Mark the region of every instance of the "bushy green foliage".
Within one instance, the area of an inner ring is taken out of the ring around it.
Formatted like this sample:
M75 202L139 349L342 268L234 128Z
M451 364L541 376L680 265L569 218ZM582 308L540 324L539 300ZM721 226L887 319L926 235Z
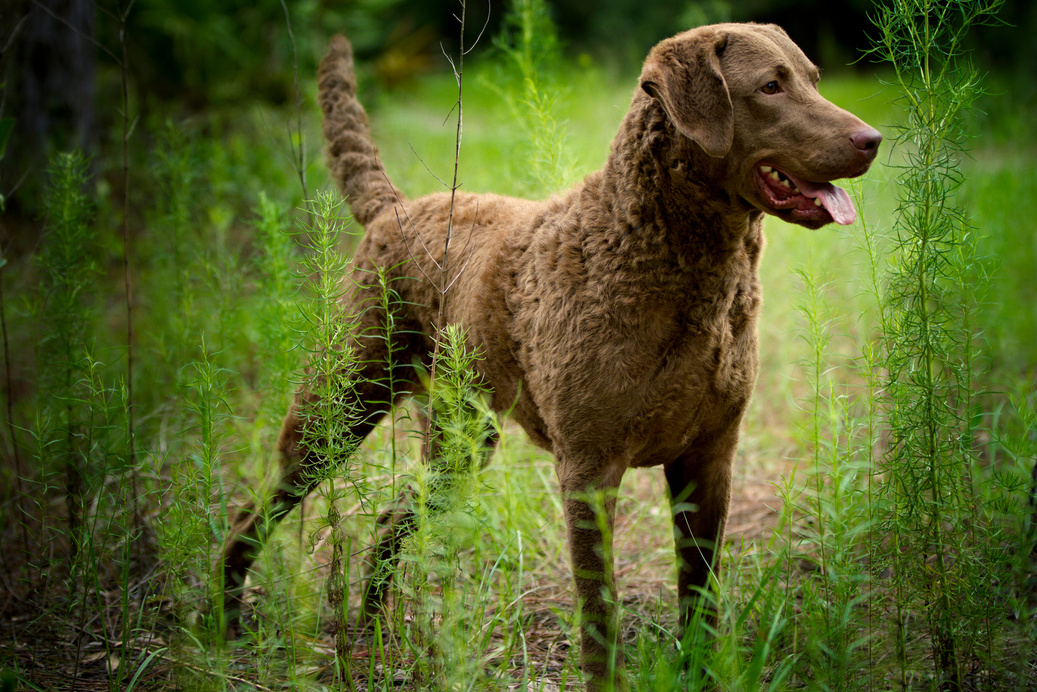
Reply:
M78 153L56 155L50 167L50 184L46 207L47 233L37 260L42 277L38 299L34 306L40 325L40 361L44 366L41 374L45 387L59 387L70 396L82 370L81 363L90 342L89 330L97 310L95 291L99 270L96 258L99 250L93 220L93 203L84 190L87 183L87 161ZM66 419L66 425L74 427L74 422Z
M32 306L35 317L39 390L45 394L37 415L41 424L35 430L37 467L44 473L42 481L45 488L53 474L62 473L66 500L68 528L74 535L72 550L75 555L80 547L84 508L93 485L87 477L96 470L90 462L91 412L87 375L94 367L90 354L94 347L91 333L97 310L96 286L99 272L96 257L98 252L96 232L92 222L93 206L84 189L87 179L87 162L79 153L56 155L50 166L50 186L47 197L47 232L38 260L41 279L38 295Z
M303 273L308 276L313 298L302 307L306 335L305 348L309 362L304 388L313 395L302 408L304 445L323 461L320 472L333 473L346 467L360 440L350 439L349 426L358 413L353 385L358 364L352 350L352 335L356 330L358 316L344 312L342 299L349 286L343 278L346 274L346 259L339 253L340 215L341 203L332 192L319 194L315 207L314 222L306 237L309 247L303 261Z
M478 483L476 474L488 455L487 442L492 429L491 417L483 399L486 393L476 377L474 364L479 355L468 348L465 331L459 325L449 325L442 331L435 383L428 384L432 420L430 448L435 450L415 472L412 484L416 514L416 530L407 543L401 567L407 578L404 590L417 606L413 644L427 650L430 656L418 658L416 672L430 687L446 689L469 688L484 678L479 657L471 655L490 644L481 626L482 618L471 616L494 608L485 591L466 589L465 579L459 568L461 556L469 549L468 532L457 530L465 525L475 528L481 523L474 497Z
M977 460L974 439L976 379L981 372L976 346L976 295L969 279L974 258L975 230L955 195L962 183L959 156L965 144L965 117L978 92L978 77L960 48L969 27L996 14L999 2L967 2L938 6L919 0L901 0L880 11L876 22L882 33L877 52L892 65L907 116L897 138L906 159L899 178L900 202L895 219L892 254L883 317L886 382L882 403L889 427L888 447L878 467L884 476L877 515L880 528L891 538L886 555L893 570L899 610L917 601L927 605L927 624L940 689L961 689L970 649L980 644L992 594L984 588L994 566L986 564L982 546L993 538L991 520L977 506L974 472ZM901 674L906 676L906 653Z
M526 194L541 196L563 190L573 181L573 166L566 144L564 123L558 120L556 102L559 92L561 53L556 28L549 15L547 3L543 0L512 0L501 33L494 42L504 57L500 78L494 84L524 131L525 156L529 166L523 166Z

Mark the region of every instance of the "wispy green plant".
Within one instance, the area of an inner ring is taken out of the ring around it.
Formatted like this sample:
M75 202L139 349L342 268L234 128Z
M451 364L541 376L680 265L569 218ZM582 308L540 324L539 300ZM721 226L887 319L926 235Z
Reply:
M197 657L214 676L221 676L227 661L222 654L222 584L211 578L211 566L216 556L215 549L226 533L227 505L221 470L226 458L228 424L232 419L230 373L219 366L216 355L202 341L193 361L184 365L178 380L182 383L177 394L186 411L174 420L184 428L172 432L168 449L175 450L175 454L165 455L158 449L150 450L154 467L154 497L161 498L162 521L156 522L152 528L164 570L161 598L171 605L174 628L169 644L170 650L179 660L190 661ZM186 684L195 674L185 669L175 669L176 678Z
M718 680L728 689L735 691L772 690L784 690L786 680L791 676L795 660L795 652L790 653L782 649L781 644L786 638L791 619L783 587L787 586L778 579L782 564L776 563L766 566L757 560L749 560L748 570L739 565L729 565L722 576L724 583L722 591L731 595L724 598L717 634L717 652L713 655L698 653L696 659L705 660L709 677L702 679L708 685L689 689L709 689L708 684ZM736 582L746 578L740 597L734 598ZM697 643L697 647L709 649L710 641L708 633L705 639ZM699 680L691 678L698 685Z
M860 590L867 580L859 558L867 540L867 495L863 491L871 457L866 427L859 419L860 403L868 404L866 390L852 391L847 385L837 382L829 362L835 340L832 309L826 298L831 281L810 255L806 267L796 272L803 282L804 294L800 308L805 324L804 338L809 352L806 381L810 391L806 407L809 415L804 443L812 458L805 475L813 480L812 497L798 506L787 489L784 497L810 522L802 522L803 546L787 543L788 567L797 562L808 566L807 574L797 581L787 577L791 593L800 597L804 616L793 621L794 632L805 631L800 646L795 646L796 664L793 671L825 689L853 689L858 683L859 650L867 639L854 614L865 596Z
M871 672L868 689L874 688L870 681L876 678L874 667L883 642L879 631L883 625L874 616L879 611L874 566L880 562L882 534L876 523L875 489L879 480L875 471L875 459L880 456L885 434L884 420L880 403L885 380L883 335L865 330L858 342L860 354L855 360L853 371L859 376L858 396L856 405L860 412L855 418L858 433L855 440L855 448L863 468L864 480L858 487L865 508L861 520L864 525L864 549L859 557L873 567L871 575L864 583L867 612L866 621L862 627L866 636L867 666ZM870 223L868 215L862 213L855 228L855 241L863 272L864 293L867 297L875 320L880 324L884 324L888 307L883 298L885 289L883 281L886 263L885 243ZM853 193L859 207L863 207L863 184L854 182Z
M416 529L403 556L412 598L419 608L415 644L432 652L431 659L419 661L418 673L436 688L457 689L477 685L481 675L481 650L472 650L473 643L482 642L483 614L491 605L485 593L464 588L465 579L459 567L460 555L469 545L462 537L467 534L448 527L452 524L473 522L476 509L473 499L477 471L488 452L487 445L492 428L490 414L484 400L486 392L476 376L475 363L479 356L467 347L465 331L459 325L449 325L442 331L436 384L429 406L433 421L431 446L434 451L414 476Z
M299 332L299 289L297 282L296 265L298 261L297 245L285 214L266 194L261 192L256 210L257 218L254 224L257 253L254 263L257 276L257 291L261 297L256 316L259 349L256 359L259 372L257 390L263 393L262 414L271 416L282 415L287 408L291 391L287 385L297 370L302 354L298 346Z
M523 128L529 148L526 181L529 193L543 195L562 190L572 182L575 166L566 144L565 124L557 116L558 81L562 63L560 45L557 30L550 16L549 6L545 0L512 0L500 34L493 42L505 57L503 86L499 87L514 116Z
M39 508L38 549L29 560L39 560L41 572L49 576L39 584L37 594L46 596L47 608L76 622L83 631L93 614L102 609L112 627L112 636L104 642L107 658L131 661L130 642L135 623L143 621L132 613L129 592L133 565L139 563L136 546L141 538L136 472L126 424L129 398L128 381L109 382L105 364L95 355L110 346L95 334L100 313L97 297L101 248L94 222L95 201L86 193L88 163L79 153L56 155L49 171L50 183L46 200L46 234L36 261L41 275L36 296L30 301L38 334L36 424L30 432L36 443L37 478L34 496ZM51 521L48 510L54 490L60 490L65 500L64 531ZM62 589L52 580L54 570L43 569L44 561L56 559L65 580ZM78 636L72 676L77 678L83 658L83 638ZM43 551L45 544L58 545L58 553ZM114 587L119 599L104 597Z
M385 350L387 361L384 400L388 409L406 389L404 384L399 381L398 368L404 364L399 363L396 354L404 349L406 336L401 333L401 328L397 323L396 318L402 299L392 286L394 279L390 278L388 268L379 266L376 270L379 310L385 317L385 323L377 327L376 333L364 334L368 338L383 339L385 343ZM399 412L391 411L389 422L389 447L390 461L389 470L394 480L398 467L398 452L396 435ZM395 496L397 490L394 485L391 495Z
M188 573L185 585L203 580L215 558L213 546L227 531L227 510L220 472L223 454L224 425L231 412L226 399L228 374L218 366L214 357L203 342L200 348L199 359L189 366L192 372L188 377L189 408L194 417L197 448L182 462L177 499L186 501L188 515L184 516L189 564L192 571L201 569L200 573ZM212 603L222 602L222 585L216 584L210 593L200 595L188 603L205 602L206 595ZM223 636L218 627L212 627L206 630L207 636Z
M58 461L63 475L71 554L74 560L77 554L84 511L84 484L88 464L83 442L85 416L82 404L82 385L86 368L86 354L90 347L93 317L96 313L93 292L98 276L96 232L92 224L94 205L86 192L88 162L79 152L58 155L52 160L48 171L50 180L46 200L46 232L38 259L41 278L34 309L40 336L37 357L39 372L38 396L48 428L36 430L42 456Z
M1026 382L1017 385L1016 391L1010 393L1010 405L1006 407L1005 417L1013 422L1005 426L995 419L992 428L1000 431L997 441L1008 457L986 480L981 489L980 502L990 507L991 512L1002 519L1005 534L987 544L989 561L1003 564L1011 573L1011 583L1018 585L1003 595L1016 625L1017 644L1005 648L1028 652L1037 649L1037 605L1029 594L1034 582L1032 557L1037 549L1037 435L1037 395ZM1029 674L1025 656L1002 655L996 643L988 640L985 650L987 665L996 668L1001 659L1010 659L1008 666L1017 680L1026 680ZM992 612L993 619L996 624L996 611Z
M135 655L133 641L139 629L151 630L156 622L155 613L137 609L131 594L139 574L135 568L140 564L138 543L144 540L137 515L140 500L136 466L128 453L127 432L124 426L128 392L124 382L113 384L106 381L106 366L86 352L83 384L83 404L86 415L83 437L93 485L90 489L91 503L85 517L85 527L82 533L83 555L77 566L85 589L92 597L83 599L81 628L85 628L90 616L97 611L103 611L116 632L103 642L108 660L127 664L117 666L111 681L113 688L121 687ZM114 586L118 597L117 604L104 595ZM146 582L136 587L149 596L153 591Z
M972 471L977 461L971 420L977 367L972 297L967 287L976 233L957 197L963 178L959 159L966 146L965 118L979 91L979 77L963 47L968 28L993 19L1001 0L940 3L929 0L897 0L879 9L874 21L880 32L874 53L891 65L906 117L896 136L905 161L898 177L900 203L896 213L883 324L886 378L883 404L889 426L888 447L880 459L879 472L884 476L878 519L888 542L885 556L892 569L898 609L911 609L922 603L938 688L961 690L969 653L983 639L982 616L989 606L989 572L978 549L989 518L975 502ZM901 685L907 686L907 655L901 646Z
M343 482L322 483L321 490L328 500L327 522L330 532L332 555L326 597L334 608L336 650L340 655L340 661L348 661L346 654L351 647L344 617L344 605L349 603L349 544L339 526L339 511L335 505L345 487L351 486L358 475L353 465L360 441L349 430L362 413L355 389L360 364L355 355L354 340L360 316L346 313L343 303L344 294L352 287L346 269L347 260L340 253L340 243L344 222L340 217L342 202L333 191L321 191L312 205L312 224L306 229L303 242L307 251L301 262L301 272L307 279L306 291L310 297L300 305L304 324L302 346L310 358L302 384L306 393L301 412L303 420L303 447L322 461L318 467L312 469L313 483L340 478Z
M155 135L156 143L150 155L156 193L149 210L149 226L155 233L138 251L142 268L140 273L138 295L149 308L138 315L141 345L137 355L148 364L150 375L140 384L158 389L150 395L161 403L176 397L186 383L182 378L190 373L183 365L195 359L207 310L199 286L199 256L204 253L204 244L200 243L201 233L194 232L204 221L205 206L198 182L204 175L197 145L181 125L167 120ZM177 430L183 424L186 411L178 407L169 413ZM175 445L181 441L180 436L172 436L167 443Z
M310 300L301 305L304 324L304 347L310 358L304 384L309 394L303 413L305 420L303 446L323 460L322 465L330 469L345 469L359 442L348 435L348 428L357 413L355 395L352 388L357 366L352 342L359 317L345 313L342 299L350 286L346 273L347 261L338 250L343 223L340 217L342 203L335 193L321 191L316 198L313 225L307 229L304 241L307 252L301 263L301 272L308 277Z

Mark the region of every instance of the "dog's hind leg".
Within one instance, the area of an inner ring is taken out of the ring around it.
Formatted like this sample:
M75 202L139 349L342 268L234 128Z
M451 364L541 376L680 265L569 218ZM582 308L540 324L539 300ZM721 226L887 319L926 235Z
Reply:
M397 564L397 557L401 544L417 528L416 495L411 484L405 484L388 509L381 514L377 521L379 540L374 548L364 590L360 624L369 624L382 612L386 596L392 583ZM438 513L445 502L449 502L453 484L449 472L440 467L445 455L440 441L442 432L433 427L431 436L423 446L423 460L430 464L437 478L437 485L429 495L426 510L431 515ZM485 429L478 434L484 435L476 444L478 459L470 459L469 463L478 462L481 466L488 460L498 440L498 432L487 420ZM427 419L423 415L418 418L423 422Z
M283 423L278 445L281 472L279 482L271 497L261 506L250 503L239 511L233 521L219 569L224 591L223 606L227 637L236 636L240 603L246 576L270 532L320 482L327 460L306 447L307 412L318 400L311 387L300 390ZM392 373L394 383L393 394L397 402L414 388L414 369L408 362L408 354L418 351L412 347L393 353L395 363L391 372L385 339L378 336L362 336L355 340L354 358L358 368L350 376L350 386L346 389L354 407L341 432L343 446L358 445L396 402L388 400L386 383ZM360 334L374 334L381 319L375 309L363 312Z

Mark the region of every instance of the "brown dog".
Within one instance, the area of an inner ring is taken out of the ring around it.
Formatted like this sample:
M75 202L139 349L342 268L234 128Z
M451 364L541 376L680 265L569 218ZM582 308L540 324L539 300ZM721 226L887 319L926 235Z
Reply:
M742 420L757 374L757 320L761 299L757 268L763 246L762 223L765 212L810 228L853 221L856 214L847 194L828 181L864 174L876 156L881 134L817 94L819 72L780 28L770 25L726 24L697 28L661 42L648 54L639 84L604 167L565 195L537 202L492 195L456 194L451 225L460 238L472 234L470 254L454 251L445 322L463 324L496 411L510 410L534 442L555 454L581 621L581 666L592 689L626 685L615 619L611 555L587 498L588 490L614 494L628 468L662 465L668 483L674 515L681 627L690 623L697 594L716 568L729 505L731 470ZM328 164L366 234L357 252L356 268L385 267L403 301L394 319L407 343L394 358L397 378L418 387L411 362L428 362L441 296L421 275L436 276L433 261L441 262L452 199L445 193L410 201L390 184L369 133L367 116L357 101L350 43L337 36L319 70ZM223 561L228 609L232 609L263 536L311 489L306 471L323 462L302 446L303 408L314 396L303 390L288 415L281 434L283 481L264 513L246 507L235 524ZM360 410L350 429L358 439L370 432L385 408L382 386L389 362L384 339L370 337L386 319L377 305L370 272L360 272L347 308L362 321L353 339L362 367L356 383ZM376 553L384 573L409 525L407 512L386 515L387 533ZM377 612L388 580L377 578L370 587L364 611ZM612 525L614 501L606 501L607 522Z

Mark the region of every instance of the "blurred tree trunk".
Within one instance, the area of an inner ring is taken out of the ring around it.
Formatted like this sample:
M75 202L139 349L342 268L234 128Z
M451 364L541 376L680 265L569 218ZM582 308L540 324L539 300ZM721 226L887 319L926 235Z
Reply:
M15 123L6 155L0 165L0 190L7 194L25 175L26 181L25 193L31 196L51 154L56 151L80 149L89 154L94 140L94 109L96 52L94 40L96 10L93 0L3 0L0 12L0 45L3 49L0 75L6 83L2 101L3 117L14 117ZM18 194L7 202L24 208L24 195Z

